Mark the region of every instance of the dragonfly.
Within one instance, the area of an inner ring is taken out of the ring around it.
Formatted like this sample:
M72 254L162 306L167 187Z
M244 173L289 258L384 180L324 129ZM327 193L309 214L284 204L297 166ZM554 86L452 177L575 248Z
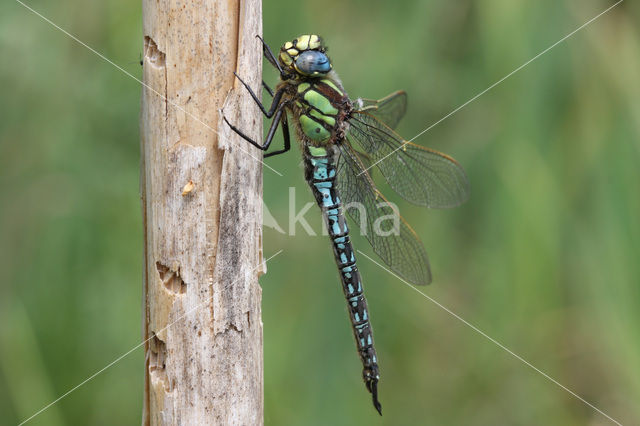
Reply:
M452 208L464 203L469 197L469 183L463 168L450 156L406 141L393 130L405 114L407 107L407 94L402 90L379 100L359 98L353 101L349 98L327 55L327 49L322 38L314 34L305 34L283 44L277 57L261 37L264 56L279 72L281 78L274 91L263 81L263 86L273 99L269 107L265 106L251 88L236 74L265 116L272 120L265 141L257 142L223 117L228 126L243 139L264 152L264 158L290 151L290 125L294 128L302 153L306 180L321 211L331 240L359 356L363 366L362 376L376 410L382 416L382 408L378 397L379 367L364 290L345 216L345 210L360 227L374 251L394 273L414 285L427 285L432 279L427 253L417 234L400 215L396 207L383 196L374 183L370 172L377 168L392 189L409 202L429 208ZM283 148L267 152L279 126L282 130ZM392 224L383 229L380 223L390 218Z

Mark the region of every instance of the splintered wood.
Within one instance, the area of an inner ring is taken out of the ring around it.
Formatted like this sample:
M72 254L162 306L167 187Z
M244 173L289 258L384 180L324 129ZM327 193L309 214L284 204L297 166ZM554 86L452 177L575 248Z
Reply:
M261 298L258 276L262 273L261 225L262 221L262 154L230 131L221 119L221 108L230 120L258 139L262 137L262 121L259 111L246 91L234 79L235 70L253 87L259 88L261 83L262 46L256 36L261 34L261 4L259 0L180 2L143 0L144 49L141 112L141 189L145 237L145 258L143 330L146 351L143 425L261 425L263 421L263 380Z

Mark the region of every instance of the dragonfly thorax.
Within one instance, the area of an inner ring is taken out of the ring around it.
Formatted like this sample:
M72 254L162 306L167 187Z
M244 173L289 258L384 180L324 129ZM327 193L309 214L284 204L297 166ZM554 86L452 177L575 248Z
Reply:
M353 107L344 90L337 79L329 78L333 75L333 71L325 78L308 79L297 84L292 107L294 119L297 123L299 138L312 145L317 146L337 143L343 139L348 129L348 119Z

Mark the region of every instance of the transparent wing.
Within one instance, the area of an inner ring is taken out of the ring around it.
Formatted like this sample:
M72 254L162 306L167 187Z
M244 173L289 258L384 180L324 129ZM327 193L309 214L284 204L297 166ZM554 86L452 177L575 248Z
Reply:
M340 146L341 150L336 181L338 191L348 214L360 228L360 232L367 238L373 249L389 267L393 271L411 283L418 285L425 285L431 282L431 275L427 255L423 245L416 234L398 213L397 209L384 198L376 188L366 170L365 164L347 142Z
M349 135L373 161L389 184L397 193L407 200L416 204L433 208L448 208L458 206L467 200L469 195L469 184L464 170L454 159L437 151L419 146L404 140L375 116L365 111L355 111L350 121Z
M371 114L392 129L396 128L397 124L405 114L407 109L407 94L403 91L397 91L379 100L375 100L360 98L356 101L356 105L359 111Z

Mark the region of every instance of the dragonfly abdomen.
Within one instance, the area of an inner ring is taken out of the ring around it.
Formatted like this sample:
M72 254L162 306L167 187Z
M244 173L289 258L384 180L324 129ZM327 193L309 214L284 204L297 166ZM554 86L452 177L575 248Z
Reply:
M380 413L381 407L377 397L377 383L379 379L379 371L371 326L360 275L356 263L354 252L344 214L344 209L335 184L335 180L339 148L335 145L330 145L325 148L306 145L304 151L306 179L323 214L329 235L331 239L336 263L340 274L343 290L348 306L349 314L356 343L363 366L363 378L368 389L372 394L374 405Z

